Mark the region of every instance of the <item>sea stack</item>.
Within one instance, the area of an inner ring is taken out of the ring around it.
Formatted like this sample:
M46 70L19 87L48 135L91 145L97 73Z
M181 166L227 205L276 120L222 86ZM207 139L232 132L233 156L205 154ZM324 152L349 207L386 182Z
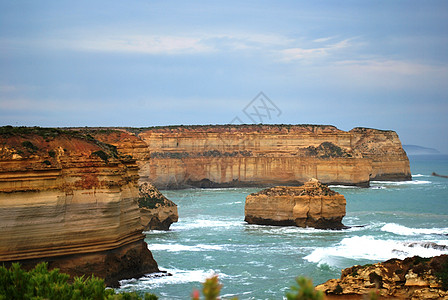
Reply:
M279 186L263 190L259 192L251 194L246 197L245 210L245 221L251 224L265 225L286 226L311 227L319 229L343 229L342 219L345 215L346 200L344 196L332 190L317 180L313 178L300 187L293 187Z
M141 221L144 230L168 230L171 224L178 221L178 213L177 206L175 203L168 199L155 187L151 183L145 182L139 186L139 202Z

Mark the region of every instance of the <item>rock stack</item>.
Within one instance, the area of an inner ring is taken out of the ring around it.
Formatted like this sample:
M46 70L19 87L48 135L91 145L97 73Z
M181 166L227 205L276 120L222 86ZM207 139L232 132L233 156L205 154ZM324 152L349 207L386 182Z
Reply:
M245 211L245 221L251 224L268 225L310 227L321 229L343 229L342 219L345 215L345 211L346 201L344 196L330 189L325 185L313 178L300 187L293 187L279 186L263 190L259 192L251 194L246 198Z

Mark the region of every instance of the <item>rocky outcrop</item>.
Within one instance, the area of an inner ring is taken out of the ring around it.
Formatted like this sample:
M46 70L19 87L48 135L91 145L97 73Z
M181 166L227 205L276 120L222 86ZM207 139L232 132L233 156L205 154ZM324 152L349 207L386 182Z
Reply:
M142 183L139 188L140 192L139 196L140 218L144 230L168 230L171 224L178 221L178 213L176 204L165 197L159 190L149 183Z
M327 299L363 299L367 294L372 293L376 294L386 299L448 299L448 255L444 255L431 258L423 258L417 257L407 258L403 260L396 259L392 259L385 262L362 266L358 265L342 270L341 279L332 279L323 284L316 287L317 290L320 290L327 294Z
M342 229L346 227L341 223L345 213L346 200L343 195L333 191L315 179L311 179L302 186L298 187L291 187L279 186L263 190L259 192L251 194L246 198L245 209L245 221L251 224L289 226L308 227L312 227L320 229Z
M314 177L326 184L338 184L368 186L370 180L410 180L411 176L408 158L396 133L391 131L362 128L355 128L348 132L340 130L333 126L315 125L211 125L209 126L172 126L148 128L124 128L113 130L98 129L99 133L93 135L98 139L116 146L119 150L136 158L140 169L140 182L152 182L157 188L218 187L283 185L300 185Z
M0 262L20 261L23 265L30 265L43 259L49 261L51 267L57 267L72 275L93 274L106 279L106 284L115 285L118 279L159 271L157 265L143 240L142 227L140 221L140 210L138 206L138 169L135 159L120 155L113 146L101 142L88 135L77 132L54 129L1 127L0 132L0 227L2 233L0 237Z

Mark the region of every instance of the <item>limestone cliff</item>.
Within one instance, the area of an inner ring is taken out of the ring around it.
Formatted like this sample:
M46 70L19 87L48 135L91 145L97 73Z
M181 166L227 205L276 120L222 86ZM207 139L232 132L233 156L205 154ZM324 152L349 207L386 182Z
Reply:
M9 126L0 128L0 227L2 233L0 237L0 262L19 261L26 266L43 259L49 262L50 267L59 267L62 271L73 275L92 274L105 278L108 285L115 285L118 279L142 275L159 270L144 241L138 204L138 168L134 158L119 155L115 147L98 141L91 136L72 131L36 128L14 128Z
M289 187L279 186L263 190L259 192L251 194L246 197L245 210L245 221L250 224L269 225L279 225L284 226L293 225L301 227L312 227L320 229L343 229L342 219L345 215L345 211L346 201L343 195L333 191L315 179L312 179L300 187Z
M341 278L330 280L323 284L316 287L317 290L320 290L327 294L327 299L363 299L370 293L378 294L383 299L448 299L448 255L443 255L431 258L423 258L417 257L407 258L403 260L396 259L392 259L382 263L377 263L372 265L360 266L355 266L342 270Z
M140 168L140 182L152 182L157 188L179 188L192 186L207 187L256 186L277 185L299 185L314 177L326 184L339 184L368 186L370 180L409 180L411 176L408 159L396 132L363 128L355 128L348 132L340 130L333 126L313 125L211 125L209 126L172 126L148 128L124 128L118 129L121 133L108 133L104 131L94 137L106 142L115 145L118 149L135 157Z
M139 188L140 192L139 197L139 202L141 223L145 230L168 230L171 224L178 221L178 213L176 204L168 199L150 183L142 183Z

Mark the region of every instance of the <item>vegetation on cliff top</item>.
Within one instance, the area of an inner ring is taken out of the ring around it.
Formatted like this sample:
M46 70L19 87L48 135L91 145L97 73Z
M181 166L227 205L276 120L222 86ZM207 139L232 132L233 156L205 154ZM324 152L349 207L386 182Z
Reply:
M101 149L92 153L92 154L97 156L106 162L112 157L117 158L119 157L117 147L100 141L93 137L90 130L79 130L55 128L29 127L19 126L21 127L8 126L4 126L0 128L0 138L9 139L7 138L17 137L21 140L23 140L20 144L16 146L18 153L22 155L25 153L35 154L40 150L45 150L45 154L52 158L56 157L56 152L52 149L48 150L48 151L29 140L35 137L39 137L41 141L48 142L57 138L62 138L64 137L72 139L80 139L93 144Z

